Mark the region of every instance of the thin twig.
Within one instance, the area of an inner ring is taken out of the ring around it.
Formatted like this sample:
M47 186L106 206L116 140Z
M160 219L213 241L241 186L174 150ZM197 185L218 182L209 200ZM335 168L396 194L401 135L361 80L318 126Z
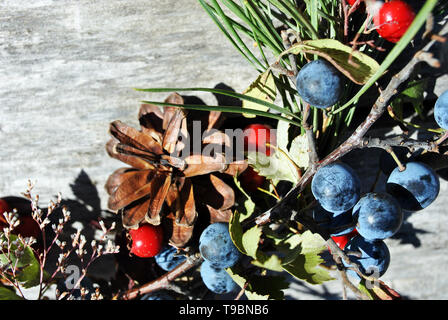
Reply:
M122 299L127 300L134 299L140 295L146 294L151 292L169 288L170 282L175 280L178 277L194 267L202 263L203 259L199 254L195 254L195 255L187 257L186 261L181 264L172 270L168 272L161 277L155 280L136 288L131 289L124 293Z

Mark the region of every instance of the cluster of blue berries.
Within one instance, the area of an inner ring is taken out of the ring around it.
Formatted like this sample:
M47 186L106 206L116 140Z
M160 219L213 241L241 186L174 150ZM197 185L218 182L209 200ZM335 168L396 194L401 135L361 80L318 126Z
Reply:
M368 269L376 269L376 275L381 276L387 270L390 260L389 250L383 240L392 236L399 230L402 224L404 211L414 212L425 208L435 200L438 195L440 187L438 176L432 168L422 162L408 161L403 172L398 168L395 162L391 169L382 171L389 175L384 193L371 192L361 196L360 191L360 181L357 175L348 165L341 163L335 163L322 167L313 178L311 189L314 196L319 204L312 211L313 218L316 223L330 231L332 237L343 236L351 233L356 235L344 247L347 252L361 252L361 256L353 256L352 259L360 263L362 273L368 273ZM329 108L338 102L343 88L343 76L332 64L325 60L319 59L305 64L298 73L296 83L298 93L305 103L318 108ZM434 117L438 125L442 128L448 130L448 90L440 96L435 105L434 112Z
M386 185L386 192L371 192L361 195L359 178L352 168L343 163L333 163L320 168L313 178L311 185L312 192L319 204L313 210L313 217L316 223L330 230L331 236L339 236L353 232L356 227L357 235L350 239L344 248L353 262L357 262L363 274L379 277L385 273L390 263L390 253L383 240L392 236L399 230L402 224L404 211L417 211L426 207L434 201L438 195L440 186L438 177L434 170L426 164L418 162L408 162L402 172L397 166L389 175ZM353 270L348 270L348 274L359 280L361 279ZM356 255L349 255L353 252L361 253Z
M209 225L202 233L199 240L199 250L204 260L205 261L201 264L200 273L203 281L207 288L213 292L219 294L223 294L232 292L238 289L238 285L232 279L225 269L233 266L237 263L241 256L241 254L232 242L227 223L218 222Z

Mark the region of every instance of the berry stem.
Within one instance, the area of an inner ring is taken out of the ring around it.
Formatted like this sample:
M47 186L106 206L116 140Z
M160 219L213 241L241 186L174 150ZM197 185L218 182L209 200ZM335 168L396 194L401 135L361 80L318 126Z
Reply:
M190 256L182 263L172 270L168 272L161 277L143 285L139 287L129 290L123 294L122 299L124 300L128 300L137 298L138 296L163 289L167 289L170 288L170 283L178 277L186 272L202 263L203 259L200 254L195 254L197 255Z

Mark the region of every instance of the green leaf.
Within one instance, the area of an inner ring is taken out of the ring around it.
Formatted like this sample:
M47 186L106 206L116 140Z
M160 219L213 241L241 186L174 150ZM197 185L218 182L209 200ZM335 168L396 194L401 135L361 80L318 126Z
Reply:
M308 40L295 44L289 49L283 52L280 57L289 53L297 54L301 53L314 54L324 58L331 63L342 73L355 83L361 85L366 83L378 70L380 66L373 58L359 51L355 51L349 46L345 45L339 41L334 39L319 39L317 40ZM349 59L351 54L351 64Z
M427 87L428 81L427 77L426 79L422 79L410 81L406 89L401 92L392 102L391 104L394 109L394 111L401 110L401 109L405 103L411 103L414 109L421 119L424 119L425 117L421 109L424 99L424 93ZM396 114L401 120L400 113Z
M306 281L312 284L319 284L335 279L329 275L328 271L319 266L320 264L324 262L320 255L325 248L326 248L324 239L318 234L307 231L302 234L296 234L290 237L282 243L287 246L282 249L288 255L284 258L284 262L282 265L283 269L295 277Z
M232 216L229 223L229 230L230 236L233 242L238 249L244 254L256 259L258 247L262 232L260 227L255 226L245 232L243 230L241 223L241 216L239 212L235 211Z
M33 258L29 258L28 265L18 274L17 278L24 288L30 288L39 285L40 281L40 265L33 253Z
M255 260L257 257L257 252L262 232L260 227L256 226L255 226L245 232L242 237L242 243L243 249L246 253L247 255L253 257Z
M278 255L274 254L269 254L269 255L259 250L257 253L257 260L253 260L252 263L253 265L266 269L279 272L283 272L284 271L282 265L283 261L282 260Z
M251 216L255 209L255 204L250 197L246 192L241 186L239 181L235 175L234 177L234 182L237 187L243 194L246 198L244 202L244 206L245 212L240 212L239 215L239 220L237 221L241 222L243 221Z
M240 219L241 215L238 211L234 211L231 218L229 222L229 230L230 236L234 244L238 249L241 253L246 254L243 243L243 229L241 225Z
M300 254L291 262L283 265L283 269L295 277L306 281L311 284L321 284L326 281L334 280L334 278L329 275L328 271L318 266L325 261L319 256L317 252L310 253Z
M288 144L288 133L289 125L279 124L277 131L277 148L276 152L269 156L261 153L253 152L249 151L247 155L249 165L251 165L258 174L272 180L274 185L282 180L290 181L295 184L299 181L300 168L307 168L309 163L308 145L308 141L305 135L299 135L292 140L289 151L285 151Z
M238 285L242 288L247 284L245 291L246 296L250 300L263 300L274 299L279 300L284 298L284 294L282 290L289 288L289 283L281 276L263 276L257 275L247 274L242 270L236 266L226 269L227 272Z
M275 80L272 71L268 70L258 76L256 80L243 92L244 95L271 103L275 100L277 92L276 87ZM250 109L264 111L268 111L269 107L258 103L246 100L243 100L242 107ZM243 116L250 118L256 117L255 115L243 113Z
M308 168L309 162L309 154L308 150L309 148L308 141L306 137L306 135L299 135L293 139L289 152L289 157L294 161L296 165L302 168Z
M287 147L289 143L289 132L290 124L286 122L280 121L279 121L277 125L276 138L277 147L283 150L287 150Z
M23 298L19 296L12 290L3 286L0 286L0 299L1 301L6 300L23 300Z
M299 181L299 175L296 167L294 164L285 152L277 151L270 156L268 156L262 153L254 152L248 152L247 156L249 165L253 166L254 170L260 175L272 180L274 184L282 180L290 181L295 184Z
M312 232L308 230L306 231L300 235L300 239L301 251L303 253L310 253L321 252L326 249L326 244L325 240L318 234ZM291 243L295 243L291 240L294 238L290 238L289 241Z
M0 264L5 267L10 259L11 265L7 266L10 270L14 266L16 269L15 271L17 280L26 288L30 288L35 286L40 283L40 265L31 248L27 247L23 248L23 244L19 241L17 236L11 233L9 241L18 243L19 245L11 244L11 248L10 253L4 252L0 254ZM16 250L20 248L23 252L19 259L15 254ZM3 236L5 243L7 240L4 234Z

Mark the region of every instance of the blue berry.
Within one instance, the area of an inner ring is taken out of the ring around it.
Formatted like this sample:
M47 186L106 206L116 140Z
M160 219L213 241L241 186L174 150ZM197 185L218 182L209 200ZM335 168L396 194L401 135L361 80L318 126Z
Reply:
M226 270L222 268L218 268L214 267L211 263L205 260L201 265L200 271L201 277L204 283L209 290L215 293L219 294L223 294L232 292L237 290L239 287L233 280L230 276L226 271Z
M380 277L387 271L390 263L390 253L388 248L384 241L380 240L373 241L367 240L360 235L357 235L348 242L344 250L346 253L353 252L360 252L362 256L358 257L349 253L349 257L352 262L360 264L360 270L364 275ZM360 280L359 276L355 271L347 270L348 275L356 279ZM343 261L343 262L346 267L351 266Z
M307 103L318 108L326 108L331 106L338 102L340 96L342 91L343 83L341 74L332 64L325 60L319 59L310 62L303 66L298 73L296 80L297 91L301 98Z
M359 234L368 240L378 240L385 239L394 235L398 231L402 224L403 220L403 213L397 200L387 193L368 193L362 197L352 210L353 218L358 221L356 228Z
M241 254L232 241L229 232L227 223L218 222L209 225L202 233L199 240L199 249L203 258L211 263L218 268L225 268L233 266L240 258Z
M342 163L332 163L319 169L313 178L311 185L312 192L314 196L325 210L338 214L350 210L357 202L360 196L360 181L354 170L347 165Z
M140 299L141 300L174 300L174 298L165 291L161 290L163 291L160 291L143 295Z
M448 130L448 90L441 94L437 100L435 105L434 108L434 116L435 120L440 127L444 129Z
M387 181L386 188L387 192L396 198L403 209L409 211L418 211L428 206L435 200L438 195L440 188L439 178L433 169L424 163L416 162L410 162L406 164L406 169L401 173L397 167L390 175Z
M355 224L351 212L349 211L337 214L327 211L318 204L312 211L314 221L322 227L327 229L331 236L340 236L351 232L355 229Z
M166 271L170 271L186 260L186 256L176 255L177 251L177 249L173 247L169 246L166 246L162 251L162 252L155 256L155 260L157 264L161 268Z

